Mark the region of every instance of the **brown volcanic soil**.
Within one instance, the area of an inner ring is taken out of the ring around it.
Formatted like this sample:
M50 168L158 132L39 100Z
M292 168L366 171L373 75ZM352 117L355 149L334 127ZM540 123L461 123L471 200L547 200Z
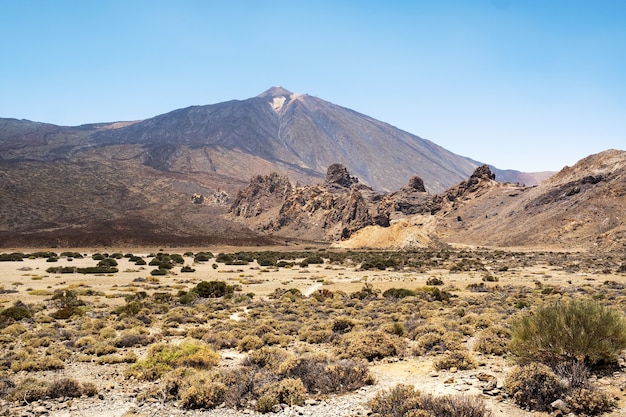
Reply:
M140 290L150 293L186 289L203 280L222 280L242 286L242 293L253 292L260 298L265 298L278 288L296 288L306 295L321 287L333 291L358 292L366 282L381 291L392 287L414 288L423 286L428 278L436 276L444 280L447 289L473 304L480 304L485 294L466 291L467 284L481 283L484 272L472 271L452 273L443 265L436 268L376 271L358 270L355 265L311 265L307 268L265 269L256 264L233 266L221 264L215 270L210 262L193 264L195 272L187 274L178 273L152 279L148 272L152 267L139 267L125 259L119 260L120 273L105 275L52 274L44 272L50 265L93 266L95 262L89 257L69 262L63 258L57 263L50 263L42 259L27 259L22 262L0 262L0 288L16 290L0 295L0 304L7 307L17 300L43 306L53 290L64 288L88 289L104 295L82 297L89 305L114 307L124 304L123 294L132 294ZM408 356L377 361L369 366L377 382L354 393L324 398L297 410L287 410L276 415L284 416L300 413L315 416L344 416L365 415L363 404L380 390L394 386L398 383L413 384L423 392L437 395L462 393L483 395L494 416L528 417L549 415L545 413L523 411L506 399L482 394L482 383L476 378L479 373L495 375L500 385L512 364L501 357L481 354L472 350L473 338L469 338L464 344L481 365L476 370L452 372L448 371L433 372L433 356ZM182 410L171 402L143 402L137 398L154 384L125 379L122 375L126 365L101 365L76 361L70 357L64 370L19 374L18 379L30 375L50 380L66 377L93 382L98 386L102 397L15 404L0 400L0 409L11 415L33 415L39 412L57 417L66 416L140 417L157 416L231 416L258 415L250 411L238 412L221 408L212 411ZM620 257L596 256L593 261L584 253L541 255L530 253L506 253L500 261L487 264L490 271L500 282L487 285L537 287L537 283L556 288L590 288L604 281L626 284L626 275L610 267L611 272L601 273L601 269ZM619 399L619 408L606 416L617 417L626 413L626 399L618 387L626 383L626 375L620 370L612 375L601 378L595 383ZM154 249L147 248L112 248L67 249L89 255L96 252L124 252L146 257ZM244 356L232 350L222 350L223 366L232 366ZM223 247L184 248L191 251L234 252L242 248ZM244 308L233 311L229 320L252 320ZM180 332L175 331L161 340L181 341ZM502 262L512 266L505 271L495 270ZM145 348L135 348L139 356L145 355ZM157 335L162 330L156 327L151 330ZM192 264L190 257L185 259L187 264Z

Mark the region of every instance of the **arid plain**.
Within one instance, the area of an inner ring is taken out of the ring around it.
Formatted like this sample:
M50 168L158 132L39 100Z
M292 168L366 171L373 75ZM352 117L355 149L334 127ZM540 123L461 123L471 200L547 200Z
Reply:
M508 328L511 319L539 305L562 299L593 298L622 311L626 305L624 260L617 254L572 252L487 250L478 248L427 250L406 252L350 251L328 247L296 245L282 248L211 247L207 248L144 248L10 249L3 252L27 254L50 251L58 256L54 263L43 257L27 256L21 261L0 262L0 302L4 310L23 302L33 314L2 329L2 376L5 395L29 377L48 382L68 379L93 385L97 394L33 399L11 397L0 402L5 415L88 416L251 415L259 412L258 399L242 401L234 408L224 401L214 407L185 406L180 393L168 395L166 374L154 378L128 371L149 356L150 345L192 343L210 346L220 357L211 369L231 369L254 362L254 351L264 350L297 357L317 354L339 359L363 350L347 339L349 334L385 336L371 344L392 344L389 351L359 358L366 366L371 378L359 388L329 392L309 390L302 406L273 407L272 412L282 415L364 415L370 412L370 402L379 391L401 384L413 385L424 394L477 396L494 416L550 415L522 410L506 393L502 386L515 361L506 351L507 336L496 342L502 349L483 348L490 328ZM616 402L607 416L626 414L624 360L620 357L618 366L591 376L592 383ZM52 273L54 267L88 268L96 266L95 253L116 259L116 273ZM203 282L223 282L234 291L226 297L199 297L183 299ZM156 266L135 264L138 257L149 263L162 255L178 254L184 259L161 275L153 275ZM75 314L53 318L61 308L59 295L70 292L77 300ZM466 366L443 361L450 352L462 352L472 362ZM55 366L25 364L29 358L35 361L53 356L59 360ZM258 254L274 257L274 265L259 266ZM216 255L228 253L234 262L225 262ZM211 254L207 261L198 260L199 253ZM349 323L349 330L339 329L337 323ZM413 292L399 296L398 288Z

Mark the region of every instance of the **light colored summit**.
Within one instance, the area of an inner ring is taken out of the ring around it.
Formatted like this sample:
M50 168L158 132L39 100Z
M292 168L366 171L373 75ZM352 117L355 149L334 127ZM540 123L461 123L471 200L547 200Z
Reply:
M280 97L291 96L293 93L286 89L280 86L274 86L260 94L256 97L265 98L269 98Z

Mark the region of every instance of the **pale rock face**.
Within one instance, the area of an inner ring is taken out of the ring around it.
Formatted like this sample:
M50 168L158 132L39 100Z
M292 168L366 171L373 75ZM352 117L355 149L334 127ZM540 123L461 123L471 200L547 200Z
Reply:
M271 104L274 111L279 112L282 108L286 100L286 97L282 96L280 97L274 97Z

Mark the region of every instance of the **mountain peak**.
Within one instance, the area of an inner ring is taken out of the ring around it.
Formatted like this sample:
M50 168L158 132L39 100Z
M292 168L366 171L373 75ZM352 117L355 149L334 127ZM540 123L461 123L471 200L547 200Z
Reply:
M264 98L268 98L286 96L291 96L293 93L286 89L280 86L274 86L260 94L256 97Z

